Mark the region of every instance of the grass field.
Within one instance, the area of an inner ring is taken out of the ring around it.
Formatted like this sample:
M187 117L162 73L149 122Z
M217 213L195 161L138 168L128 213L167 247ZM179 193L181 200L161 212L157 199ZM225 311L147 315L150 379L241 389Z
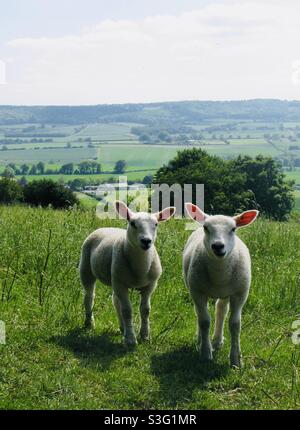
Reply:
M285 172L287 178L291 180L294 180L296 184L300 185L300 170L298 167L298 169L291 172Z
M88 182L90 181L94 183L98 181L99 183L107 181L111 178L118 179L120 175L111 173L101 173L103 174L79 175L63 175L59 174L47 175L27 175L26 177L27 181L30 181L42 179L51 179L55 181L63 179L66 182L70 181L76 178L84 179ZM122 176L126 176L128 181L140 181L147 175L152 175L156 172L152 170L140 170L136 171L126 171Z
M299 222L278 223L261 220L239 233L245 240L251 250L253 265L253 281L249 299L244 311L241 341L245 365L241 372L228 367L229 337L223 350L211 364L200 364L195 345L195 317L191 300L183 284L181 273L181 255L184 244L190 232L184 230L184 222L174 220L160 226L157 245L164 271L152 301L152 341L148 344L139 344L135 351L128 351L123 347L111 301L110 287L98 286L95 307L96 332L87 332L81 329L83 321L82 297L77 268L82 241L95 228L105 225L126 225L122 222L99 221L92 211L54 211L50 209L34 209L19 207L0 207L0 276L1 284L0 319L6 323L7 343L0 346L0 409L50 409L150 408L217 409L291 409L300 407L300 390L299 379L300 349L291 340L292 322L299 317L300 294L299 283L300 235ZM137 316L138 294L132 292L131 296Z
M295 190L294 195L295 193L295 208L299 210L300 210L300 190Z
M24 163L31 164L35 164L40 161L42 161L45 163L49 163L64 164L70 162L78 162L89 159L97 159L98 152L97 148L75 148L67 149L63 148L49 149L39 149L37 150L33 149L19 150L1 151L0 158L0 163L3 165L13 162L19 165Z

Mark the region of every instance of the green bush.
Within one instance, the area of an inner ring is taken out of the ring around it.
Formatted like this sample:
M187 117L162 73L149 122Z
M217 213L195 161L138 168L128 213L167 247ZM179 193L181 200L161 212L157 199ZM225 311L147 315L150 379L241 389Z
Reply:
M17 183L14 179L8 178L3 178L1 179L0 180L0 202L5 204L19 202L23 200L23 190L21 185Z
M78 199L72 191L61 184L50 180L45 179L33 181L24 187L24 201L30 205L39 206L45 207L51 204L55 209L66 208L74 205L79 203Z

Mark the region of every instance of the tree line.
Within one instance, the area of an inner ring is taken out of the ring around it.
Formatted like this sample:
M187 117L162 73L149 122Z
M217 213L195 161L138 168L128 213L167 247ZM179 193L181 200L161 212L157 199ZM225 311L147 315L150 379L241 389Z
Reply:
M41 161L35 164L30 165L25 163L19 166L12 162L7 164L1 176L8 178L13 178L14 176L41 175L50 175L54 174L71 175L81 175L102 174L102 167L100 163L96 161L92 160L87 160L81 162L77 164L71 162L64 164L58 169L52 168L47 168L45 163ZM114 169L112 173L120 174L124 173L127 167L127 164L125 160L118 160L115 164Z

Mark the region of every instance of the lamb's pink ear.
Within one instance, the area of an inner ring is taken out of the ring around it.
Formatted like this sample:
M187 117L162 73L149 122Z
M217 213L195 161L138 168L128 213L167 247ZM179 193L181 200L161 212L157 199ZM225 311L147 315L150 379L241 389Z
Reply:
M196 221L200 223L203 223L208 216L208 215L203 212L198 206L191 203L186 203L185 206L186 211L191 218Z
M168 207L159 212L154 214L158 222L161 222L169 220L175 213L176 211L176 207Z
M250 211L246 211L234 217L233 217L236 222L236 224L237 228L246 226L254 222L257 217L259 213L259 211L255 210L248 210Z
M128 221L130 221L131 217L132 217L133 213L126 205L126 204L121 201L117 201L119 200L115 201L115 208L120 217L125 219Z

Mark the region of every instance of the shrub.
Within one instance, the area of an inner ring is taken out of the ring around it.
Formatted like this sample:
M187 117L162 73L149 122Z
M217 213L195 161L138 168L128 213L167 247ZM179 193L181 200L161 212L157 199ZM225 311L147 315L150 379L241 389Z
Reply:
M55 208L65 208L79 203L78 199L72 191L64 186L63 184L46 179L41 180L35 180L28 184L24 188L24 201L29 204L36 206L40 205L44 207L50 204Z
M17 183L14 179L8 178L3 178L1 179L0 180L0 202L5 204L10 203L14 203L19 202L23 200L23 190L21 185Z

